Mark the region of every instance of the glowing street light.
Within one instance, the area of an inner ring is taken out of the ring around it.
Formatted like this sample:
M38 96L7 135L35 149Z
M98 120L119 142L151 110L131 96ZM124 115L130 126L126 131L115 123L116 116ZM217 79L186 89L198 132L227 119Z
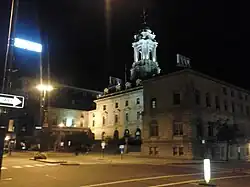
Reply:
M52 85L40 84L36 86L36 90L37 88L40 92L44 91L47 92L45 91L49 92L53 90L54 89Z
M59 125L58 123L58 127L62 128L62 127L66 126L62 123L60 123Z

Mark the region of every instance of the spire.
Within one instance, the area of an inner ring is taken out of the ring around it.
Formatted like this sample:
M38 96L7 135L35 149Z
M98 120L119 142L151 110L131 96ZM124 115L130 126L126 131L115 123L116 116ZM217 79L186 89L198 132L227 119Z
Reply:
M145 8L143 6L143 11L141 16L142 20L142 24L145 25L147 25L147 19L148 15Z
M143 6L142 16L141 14L142 22L142 29L148 28L147 21L147 19L148 15L146 10Z

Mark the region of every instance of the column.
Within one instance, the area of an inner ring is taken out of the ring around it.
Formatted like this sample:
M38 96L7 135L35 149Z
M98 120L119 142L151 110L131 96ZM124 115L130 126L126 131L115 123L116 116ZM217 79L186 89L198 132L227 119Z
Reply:
M134 62L137 62L138 60L138 52L136 47L134 47Z
M158 46L155 45L152 52L152 58L153 62L156 62L156 47Z

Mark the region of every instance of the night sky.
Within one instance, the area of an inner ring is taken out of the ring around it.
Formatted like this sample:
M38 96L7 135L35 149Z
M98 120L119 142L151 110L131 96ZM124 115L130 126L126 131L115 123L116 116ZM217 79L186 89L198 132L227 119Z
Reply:
M144 6L148 14L147 22L155 33L159 44L157 53L159 65L164 73L172 72L175 68L176 62L176 52L191 58L191 65L193 69L246 88L250 89L249 60L249 23L247 6L240 1L229 2L231 1L205 0L134 0L111 0L111 12L108 23L105 8L105 0L60 0L50 1L20 0L17 28L16 35L37 42L47 43L48 36L52 79L79 87L102 90L108 85L108 76L116 76L124 79L124 69L125 63L129 69L133 62L133 51L132 46L133 36L140 28L142 20L141 15ZM1 0L0 13L0 62L3 67L4 55L6 48L9 12L10 8L9 0Z

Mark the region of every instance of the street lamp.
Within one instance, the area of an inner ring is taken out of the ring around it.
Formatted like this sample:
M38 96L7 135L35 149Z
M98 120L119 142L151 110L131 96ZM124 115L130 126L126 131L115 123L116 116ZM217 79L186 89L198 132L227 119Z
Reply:
M45 100L47 91L48 92L50 92L54 89L52 85L48 84L40 84L36 86L36 89L40 91L41 95L40 106L40 124L42 128L43 126L44 131L42 131L46 134L48 133L48 129L44 127L48 127L48 121L47 117L49 116L45 116L45 114L47 115L45 107L45 102L46 104ZM47 147L48 145L44 145L44 150L45 149L46 149L49 147ZM48 141L48 136L47 138L42 141ZM46 148L45 147L46 146Z
M40 84L35 87L41 92L49 92L53 90L54 89L52 85Z

